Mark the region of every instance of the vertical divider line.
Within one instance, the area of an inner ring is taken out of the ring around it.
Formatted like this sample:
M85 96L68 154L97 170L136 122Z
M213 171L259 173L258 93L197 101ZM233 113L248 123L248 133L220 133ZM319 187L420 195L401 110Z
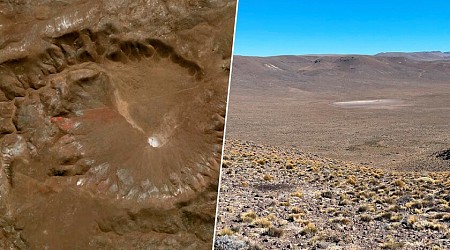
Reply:
M230 65L230 69L228 81L228 85L227 96L224 127L224 132L222 142L222 148L220 165L219 174L218 187L216 201L215 217L214 222L214 226L212 246L212 250L214 250L214 243L215 245L217 227L218 215L219 201L221 185L222 171L222 166L224 153L226 134L226 132L228 117L229 99L230 95L231 85L233 66L234 56L236 28L237 26L238 11L239 7L239 0L236 0L236 6L234 26L233 35L233 41L231 55Z

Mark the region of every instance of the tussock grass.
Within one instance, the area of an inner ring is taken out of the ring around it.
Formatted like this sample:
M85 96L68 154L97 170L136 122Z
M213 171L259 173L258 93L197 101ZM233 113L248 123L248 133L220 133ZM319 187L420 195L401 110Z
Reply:
M440 242L444 239L450 239L449 227L450 219L450 173L431 173L391 172L386 170L323 159L315 156L307 155L277 147L261 147L250 144L237 144L242 146L225 159L231 160L228 169L232 173L222 184L227 187L225 193L231 191L228 196L220 196L221 202L235 201L238 205L236 210L222 208L219 222L222 228L229 227L234 234L252 238L256 235L260 237L268 236L273 238L265 242L260 242L263 247L271 247L280 242L293 241L307 249L325 246L323 242L334 244L338 243L346 249L359 249L379 248L386 249L405 249L416 246L418 237L422 240L421 244L429 249L443 247L441 243L433 245L429 242ZM383 235L395 232L395 237L388 237L380 242L366 236L374 234ZM253 183L267 182L263 185L273 186L273 189L259 190L255 188ZM237 223L242 230L234 231L232 225ZM249 210L241 214L242 207ZM360 235L364 230L368 235ZM235 197L241 197L238 202Z

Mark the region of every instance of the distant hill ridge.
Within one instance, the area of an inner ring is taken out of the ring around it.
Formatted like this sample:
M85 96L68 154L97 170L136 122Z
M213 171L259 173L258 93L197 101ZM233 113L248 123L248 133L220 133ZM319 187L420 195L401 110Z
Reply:
M377 54L374 56L391 57L403 57L414 60L430 61L439 60L450 60L450 52L432 51L428 51L430 52L386 52Z
M351 84L351 89L362 89L398 86L399 81L407 86L429 84L442 84L448 82L450 69L450 52L416 52L412 53L390 52L373 55L286 55L266 57L240 56L234 56L233 67L233 85L237 87L265 89L270 86L289 87L293 87L308 91L323 91L335 89L347 89ZM339 78L343 81L335 81Z

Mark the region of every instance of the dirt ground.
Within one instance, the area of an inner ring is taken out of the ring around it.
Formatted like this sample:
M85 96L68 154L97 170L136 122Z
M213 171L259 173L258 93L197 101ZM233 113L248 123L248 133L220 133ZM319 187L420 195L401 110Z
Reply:
M212 242L230 63L236 1L142 1L138 0L70 1L0 1L0 147L1 151L0 192L0 249L210 249Z

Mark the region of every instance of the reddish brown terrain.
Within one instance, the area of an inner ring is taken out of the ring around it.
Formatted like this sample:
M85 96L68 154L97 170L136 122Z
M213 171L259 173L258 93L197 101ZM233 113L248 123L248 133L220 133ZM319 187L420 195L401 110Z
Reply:
M450 58L447 53L388 53L375 56L347 55L255 57L236 56L234 60L227 130L228 137L276 145L290 146L294 145L305 151L332 158L393 169L425 171L430 170L450 170L450 163L442 161L435 162L437 153L450 148ZM428 60L418 60L412 59L420 56Z
M40 0L36 1L1 1L0 6L0 147L1 151L0 192L0 249L210 249L212 241L228 81L236 1L137 1L133 0L67 1Z

